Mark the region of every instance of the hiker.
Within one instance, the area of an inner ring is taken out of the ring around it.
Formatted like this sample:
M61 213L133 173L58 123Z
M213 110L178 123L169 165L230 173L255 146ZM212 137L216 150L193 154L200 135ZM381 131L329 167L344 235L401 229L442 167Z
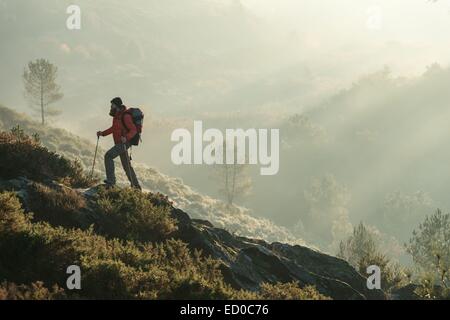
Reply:
M132 115L123 103L121 97L115 97L111 102L111 107L109 115L113 117L112 126L106 130L97 132L97 137L104 136L113 135L114 145L110 150L106 152L104 158L105 162L106 178L105 183L107 187L113 187L116 183L114 160L119 156L124 170L131 184L131 187L142 190L137 179L134 169L131 165L130 158L128 154L128 149L133 145L138 145L133 141L140 138L140 133L133 119Z

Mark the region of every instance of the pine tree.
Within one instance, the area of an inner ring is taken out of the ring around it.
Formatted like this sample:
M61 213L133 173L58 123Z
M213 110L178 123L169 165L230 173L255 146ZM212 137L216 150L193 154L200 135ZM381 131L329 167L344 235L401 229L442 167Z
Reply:
M214 176L219 183L219 192L226 198L227 205L231 206L235 202L236 198L244 198L250 194L252 189L252 180L249 171L249 166L246 158L245 164L238 164L237 153L237 149L235 145L234 150L234 163L227 165L225 157L228 144L224 143L222 152L223 164L214 165Z
M37 59L35 62L31 61L25 69L23 75L25 90L25 96L28 100L32 108L40 112L41 115L42 125L45 125L45 116L53 116L61 113L57 110L48 108L49 105L63 98L63 95L60 91L60 87L56 84L57 72L58 68L45 59Z

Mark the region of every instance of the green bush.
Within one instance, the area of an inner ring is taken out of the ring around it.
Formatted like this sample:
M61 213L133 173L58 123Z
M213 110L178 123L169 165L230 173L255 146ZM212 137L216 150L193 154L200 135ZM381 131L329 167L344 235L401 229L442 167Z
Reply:
M170 215L170 209L166 206L160 206L154 205L148 196L137 190L131 188L125 189L114 188L110 189L100 188L97 195L94 208L99 217L98 224L98 228L99 232L110 237L115 237L128 240L149 241L158 241L164 239L171 233L176 230L176 221Z
M446 273L444 273L442 269L438 269L433 271L423 272L418 276L419 285L414 292L422 299L431 300L450 300L450 288L448 284L445 279Z
M36 282L29 285L17 285L14 283L8 283L6 281L0 284L0 300L48 300L63 299L66 297L63 289L60 288L56 285L50 289L46 288L42 282Z
M2 192L0 195L0 236L6 234L18 232L24 230L27 226L29 222L30 216L25 215L20 202L17 198L14 193L10 192Z
M27 188L28 194L27 203L28 209L33 212L34 221L44 221L49 223L53 226L76 227L80 227L81 217L81 211L86 208L87 204L85 198L77 192L72 189L60 186L49 187L39 183L33 183Z
M84 174L81 164L78 162L73 162L66 159L42 146L38 138L26 135L19 127L15 127L11 132L0 132L0 178L5 179L10 179L23 176L35 181L40 182L47 180L52 180L61 181L72 187L90 187L94 182Z
M381 271L381 283L382 289L386 292L391 292L395 289L399 288L408 284L411 282L411 271L407 268L403 267L398 263L392 262L386 255L381 253L378 250L370 254L362 257L361 258L358 263L357 269L361 274L366 275L368 267L374 265L379 267Z
M340 246L338 256L339 257L345 260L362 274L366 275L367 266L375 265L382 269L381 278L382 289L387 292L399 287L409 282L409 271L398 264L391 261L385 254L381 253L373 234L369 231L363 223L361 223L353 229L353 233L348 239L340 242Z
M173 202L169 200L168 196L165 195L160 193L161 192L154 193L150 192L146 194L148 199L149 199L152 204L158 207L160 206L171 207L173 204Z
M279 283L275 284L263 283L260 290L259 295L259 299L274 300L330 300L330 298L325 296L321 294L312 286L306 286L302 289L297 282L291 282L289 283Z
M80 161L77 159L73 161L69 161L69 165L70 169L67 175L59 179L60 182L68 186L75 188L86 188L91 187L99 183L99 178L95 175L92 177L88 176L85 172Z

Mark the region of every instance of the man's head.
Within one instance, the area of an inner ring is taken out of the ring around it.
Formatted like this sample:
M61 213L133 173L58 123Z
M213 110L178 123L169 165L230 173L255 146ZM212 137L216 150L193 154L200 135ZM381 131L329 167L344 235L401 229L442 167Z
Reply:
M113 116L122 109L123 109L123 103L121 98L119 97L117 97L111 100L111 104L110 115Z

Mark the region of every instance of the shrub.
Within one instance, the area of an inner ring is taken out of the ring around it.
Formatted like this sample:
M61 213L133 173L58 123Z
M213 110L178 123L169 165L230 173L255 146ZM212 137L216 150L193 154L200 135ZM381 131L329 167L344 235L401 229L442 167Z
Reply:
M56 285L49 289L45 287L43 283L39 281L28 285L17 285L14 283L8 283L6 281L0 284L0 300L47 300L64 299L65 295L64 290L60 288Z
M70 166L69 174L59 179L60 182L66 185L70 186L74 188L86 188L91 187L97 184L99 180L98 176L94 175L91 177L86 174L80 161L77 159L73 161L69 161L69 168Z
M72 189L60 186L49 187L39 183L32 183L28 188L28 198L27 204L29 209L33 212L34 221L45 221L54 226L75 227L80 227L81 218L80 213L87 205L84 197Z
M381 271L381 284L384 291L390 292L395 289L406 285L411 282L411 273L408 269L401 266L400 264L392 262L387 256L383 254L378 251L372 253L364 256L359 260L357 268L361 274L367 274L367 267L374 265L379 267Z
M90 178L86 177L79 162L72 162L49 150L41 145L39 139L28 136L19 128L17 127L10 132L0 132L0 178L7 179L11 179L20 176L24 176L30 179L40 182L47 180L63 181L73 187L87 187L95 183Z
M361 223L356 227L354 228L353 233L348 239L340 242L340 246L338 256L339 257L345 260L362 274L365 275L368 266L375 265L379 267L382 271L381 276L382 289L387 292L404 284L409 281L408 275L409 271L397 264L392 262L385 254L381 253L373 234L369 231L363 223Z
M18 232L24 230L27 226L29 224L30 216L24 215L24 211L22 210L20 202L14 194L10 192L2 192L0 195L0 236L4 234L8 234L12 232Z
M152 203L146 195L135 189L117 189L119 188L108 189L100 188L95 201L95 210L99 217L98 226L101 233L109 236L123 239L143 241L158 241L164 239L172 232L176 230L176 221L170 215L170 209L166 206L157 206Z
M165 195L159 192L155 193L150 192L146 194L151 203L155 205L156 206L164 206L169 207L173 206L173 202L169 200L168 196Z
M260 290L259 295L258 293L260 299L271 300L330 300L330 298L325 296L321 294L312 286L306 286L303 288L299 287L298 282L291 282L287 283L279 283L275 284L263 283Z
M422 299L431 300L443 299L448 300L450 299L450 289L449 285L444 282L446 281L441 282L445 275L442 270L436 270L434 271L424 272L418 276L419 285L414 292Z

